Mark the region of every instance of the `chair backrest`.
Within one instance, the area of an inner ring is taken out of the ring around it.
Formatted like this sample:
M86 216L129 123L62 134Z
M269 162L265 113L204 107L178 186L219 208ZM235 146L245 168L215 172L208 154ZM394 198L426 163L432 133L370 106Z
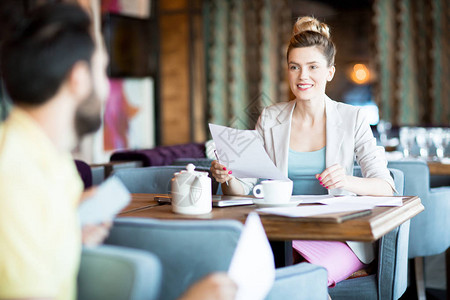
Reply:
M175 173L185 169L185 166L156 166L154 167L132 168L114 171L113 175L120 179L131 193L171 193L171 180ZM201 167L195 167L197 171L209 172L209 168ZM211 180L213 195L218 188L214 184L215 181Z
M391 161L387 164L389 168L394 168L400 170L404 173L405 180L404 195L407 196L419 196L421 199L426 198L430 187L429 174L429 170L426 162L417 160L419 161Z
M227 271L233 254L242 230L243 226L240 222L232 220L177 221L134 218L120 218L115 220L109 236L105 243L141 249L154 253L162 263L163 271L163 278L161 290L161 299L176 299L191 285L211 272L220 271Z
M83 161L79 160L75 160L76 167L81 178L84 184L84 188L86 189L92 186L93 182L93 177L91 169L89 165Z
M403 171L405 178L405 185L404 194L410 196L420 196L424 208L426 209L411 219L409 242L409 258L432 255L440 253L446 250L450 244L450 237L448 229L450 226L450 220L448 217L448 211L450 211L450 188L442 188L430 189L430 177L428 165L423 161L417 160L415 161L392 161L388 163L389 167L399 169Z
M87 248L83 249L78 277L78 299L83 300L149 300L158 299L161 283L161 265L157 257L145 251L114 246L100 246L95 248Z

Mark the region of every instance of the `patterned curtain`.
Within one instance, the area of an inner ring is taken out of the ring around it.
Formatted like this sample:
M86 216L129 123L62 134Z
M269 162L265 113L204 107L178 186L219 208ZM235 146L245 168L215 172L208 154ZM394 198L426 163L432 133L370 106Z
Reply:
M380 108L381 118L389 121L396 125L425 125L448 126L450 121L450 95L448 79L450 75L450 66L449 62L450 50L450 31L450 6L447 0L376 0L374 4L376 36L376 57L378 73L378 78L375 96Z
M236 0L206 0L204 4L204 23L206 54L206 72L207 98L209 114L209 122L243 129L253 128L263 107L278 102L288 100L285 77L285 53L291 26L290 13L287 0L280 1L274 0L250 0L246 1Z

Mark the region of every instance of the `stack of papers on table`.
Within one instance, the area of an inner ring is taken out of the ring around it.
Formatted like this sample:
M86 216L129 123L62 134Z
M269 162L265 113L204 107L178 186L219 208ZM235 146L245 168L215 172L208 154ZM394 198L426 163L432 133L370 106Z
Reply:
M357 206L349 204L334 204L332 205L317 205L309 206L285 207L265 208L259 209L256 211L265 213L278 215L295 218L302 217L308 217L320 215L327 215L339 213L354 212L365 211L370 210L374 207L370 205L361 205Z
M402 197L391 197L369 196L344 196L322 195L295 195L291 197L291 201L296 201L300 199L302 204L325 204L329 205L340 204L354 204L356 208L358 205L367 206L402 206Z
M381 197L359 196L343 196L321 195L298 195L292 196L291 201L302 200L302 204L323 204L321 205L303 205L295 207L279 207L258 209L257 211L269 214L273 214L282 216L295 218L304 217L311 217L325 215L342 214L348 218L362 216L360 215L369 214L372 209L376 206L402 206L402 197ZM340 219L336 221L341 221Z

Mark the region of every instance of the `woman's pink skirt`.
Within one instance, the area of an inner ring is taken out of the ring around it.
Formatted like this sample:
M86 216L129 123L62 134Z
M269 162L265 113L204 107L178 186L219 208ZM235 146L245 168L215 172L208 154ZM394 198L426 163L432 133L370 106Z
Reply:
M294 240L292 243L293 249L299 253L309 263L322 266L328 270L328 287L334 287L339 282L346 279L355 272L365 267L366 265L362 263L349 247L346 243L333 241L314 241Z

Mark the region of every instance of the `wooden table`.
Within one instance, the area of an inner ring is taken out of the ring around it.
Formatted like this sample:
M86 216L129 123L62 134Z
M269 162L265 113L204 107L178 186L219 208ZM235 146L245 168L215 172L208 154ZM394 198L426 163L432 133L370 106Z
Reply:
M270 215L260 214L261 219L268 238L273 241L281 241L302 239L313 240L319 240L362 241L369 242L377 240L387 233L424 210L419 197L406 197L403 201L403 206L399 207L375 207L370 215L360 217L339 223L325 222L322 220L305 220L301 218L292 218ZM136 217L166 219L192 219L196 220L203 219L207 220L216 219L234 219L245 223L246 216L252 211L256 209L255 205L230 207L222 208L213 208L212 212L208 214L198 215L182 215L173 213L170 205L159 205L153 199L156 194L133 194L132 200L131 204L120 213L119 217Z
M446 164L439 162L430 162L426 163L428 164L430 175L449 175L450 177L450 164Z

